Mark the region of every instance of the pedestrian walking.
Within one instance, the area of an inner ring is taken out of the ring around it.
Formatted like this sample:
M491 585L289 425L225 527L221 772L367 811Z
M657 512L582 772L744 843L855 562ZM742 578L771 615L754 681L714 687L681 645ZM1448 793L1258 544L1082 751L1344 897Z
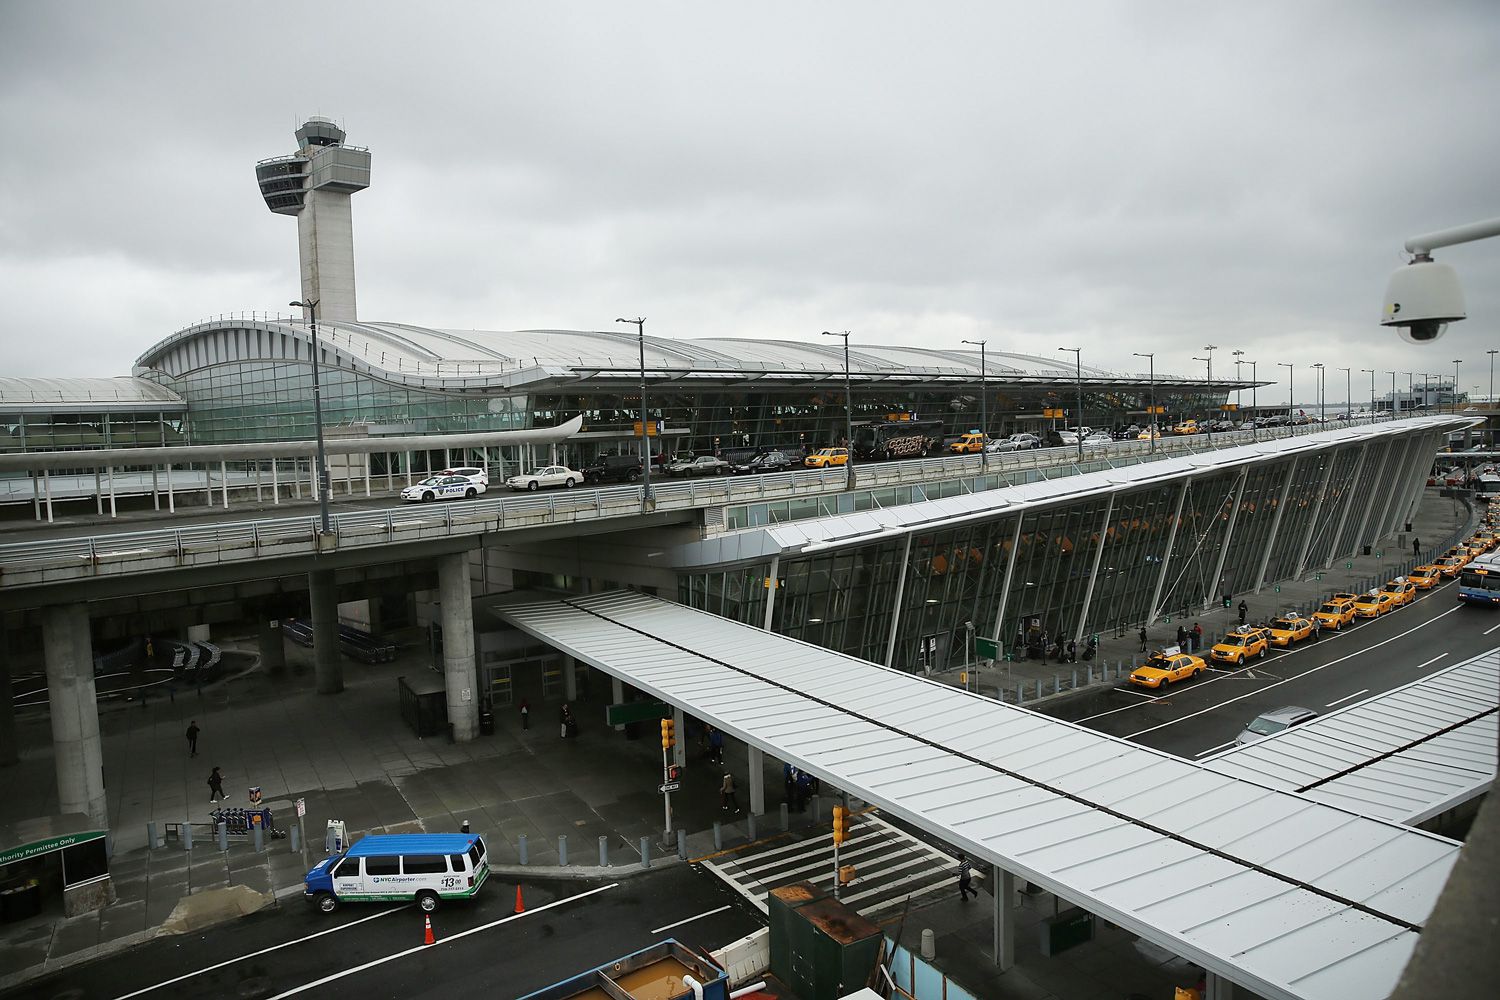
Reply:
M560 726L560 738L565 739L568 737L569 724L571 713L568 704L561 705L559 718Z
M970 895L976 897L980 894L972 885L972 864L964 854L959 854L958 859L959 864L958 873L958 885L961 901L967 901Z
M724 750L724 740L722 732L715 728L710 728L709 735L709 745L710 759L716 763L722 763Z
M1076 663L1077 659L1076 641L1070 639L1067 644L1067 660L1071 663Z
M1147 651L1148 647L1148 637L1146 629L1143 626L1139 631L1139 637L1140 647L1139 651L1143 653Z
M519 710L523 731L529 729L529 704L527 700L523 699L520 704Z
M1413 552L1414 558L1419 558L1420 554L1421 544L1419 538L1414 537L1413 542Z
M1238 608L1239 624L1242 626L1246 624L1248 616L1248 604L1242 599L1239 603Z
M1312 621L1312 626L1311 639L1315 642L1320 638L1322 629L1322 623L1321 619L1315 618Z
M210 799L211 804L221 799L228 800L223 788L223 781L224 777L219 766L215 766L208 777L207 783L211 790Z
M1195 653L1199 651L1202 645L1203 631L1200 624L1195 621L1192 631L1192 651Z
M1181 651L1189 651L1188 634L1185 626L1179 625L1176 631L1176 640L1177 648Z
M186 731L185 735L188 746L190 757L196 757L197 753L196 748L198 737L201 730L193 720L190 724Z
M576 716L569 704L564 707L566 737L576 739L578 735L578 724Z
M735 813L742 812L737 800L737 793L735 783L731 773L725 771L721 785L721 811L728 811L732 805Z

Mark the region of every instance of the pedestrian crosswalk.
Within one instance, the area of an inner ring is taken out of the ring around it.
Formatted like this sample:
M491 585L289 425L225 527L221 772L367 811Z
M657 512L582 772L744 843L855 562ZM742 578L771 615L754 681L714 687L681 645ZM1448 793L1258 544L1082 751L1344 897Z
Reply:
M842 902L867 916L900 905L910 898L941 892L957 893L957 859L869 812L854 817L851 834L839 849L839 866L854 866L854 878L839 891ZM809 839L762 849L749 848L734 855L705 861L703 865L765 912L767 896L772 889L797 881L808 881L828 891L834 884L834 852L831 836L825 832ZM974 871L974 882L981 882L981 870Z

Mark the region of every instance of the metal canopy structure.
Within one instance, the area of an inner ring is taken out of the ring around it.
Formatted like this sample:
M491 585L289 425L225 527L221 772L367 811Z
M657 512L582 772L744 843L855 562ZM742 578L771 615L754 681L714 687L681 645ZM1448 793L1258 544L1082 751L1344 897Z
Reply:
M1001 867L1267 998L1380 998L1390 994L1458 855L1459 843L1214 772L1162 753L924 679L645 595L617 592L576 598L516 599L493 606L497 614L526 633L880 807L977 857Z
M1486 792L1497 771L1497 708L1500 704L1500 649L1495 649L1396 689L1381 694L1260 741L1223 752L1200 762L1218 774L1247 779L1367 815L1415 825Z

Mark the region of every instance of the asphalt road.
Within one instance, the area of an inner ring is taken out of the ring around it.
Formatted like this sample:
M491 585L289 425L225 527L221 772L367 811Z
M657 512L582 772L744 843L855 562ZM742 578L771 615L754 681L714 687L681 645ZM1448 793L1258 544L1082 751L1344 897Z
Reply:
M1402 685L1500 645L1500 613L1457 603L1457 583L1450 581L1427 592L1406 607L1285 650L1276 650L1240 669L1213 669L1203 676L1157 693L1123 683L1110 690L1062 702L1045 709L1047 714L1191 759L1229 745L1243 726L1260 713L1286 705L1297 705L1325 713Z
M327 917L295 897L270 910L196 934L158 938L123 953L43 978L7 994L12 998L112 1000L190 998L346 997L355 1000L385 998L519 997L672 936L701 950L714 950L764 925L760 913L717 878L695 866L676 865L618 881L552 880L523 883L525 912L514 914L515 882L496 877L474 902L445 904L432 917L436 944L423 945L423 916L413 905L352 904Z

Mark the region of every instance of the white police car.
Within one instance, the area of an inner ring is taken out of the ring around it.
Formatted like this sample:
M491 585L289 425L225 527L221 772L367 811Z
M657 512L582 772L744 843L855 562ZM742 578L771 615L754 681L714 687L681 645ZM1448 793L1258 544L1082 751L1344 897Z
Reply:
M402 500L410 502L429 502L440 499L471 498L486 491L486 485L460 475L439 475L430 477L403 489L401 494Z

